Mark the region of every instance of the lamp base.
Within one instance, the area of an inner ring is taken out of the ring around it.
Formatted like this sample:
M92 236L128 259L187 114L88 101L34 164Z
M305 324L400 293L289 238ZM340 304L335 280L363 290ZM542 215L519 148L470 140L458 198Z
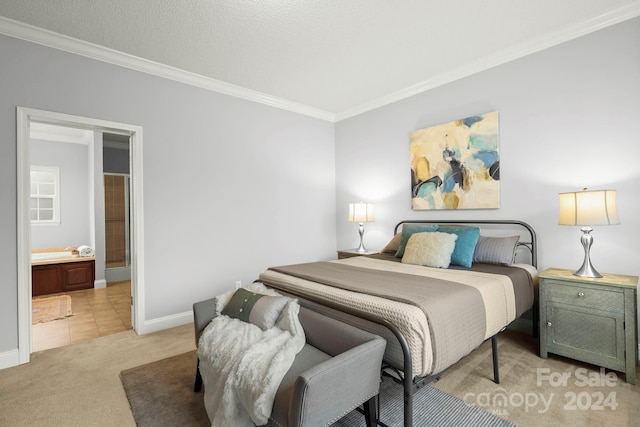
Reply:
M590 227L586 226L581 228L581 231L583 231L583 235L581 237L581 242L584 248L585 252L585 257L582 265L573 275L590 278L599 278L603 277L592 265L590 259L590 248L593 242L593 237L589 234L593 229Z
M367 252L366 248L364 246L363 241L364 229L364 225L363 223L359 223L359 228L360 244L358 248L357 249L358 252L363 253Z
M590 264L588 265L584 265L579 269L573 273L572 274L576 276L591 278L602 278L603 276Z

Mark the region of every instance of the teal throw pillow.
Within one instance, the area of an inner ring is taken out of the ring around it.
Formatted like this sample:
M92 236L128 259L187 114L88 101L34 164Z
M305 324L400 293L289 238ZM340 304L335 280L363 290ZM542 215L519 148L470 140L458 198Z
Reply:
M269 296L252 292L243 288L239 288L234 294L221 312L221 314L253 324L264 330L272 328L277 321L283 309L290 300L284 297Z
M476 246L480 233L480 227L452 227L440 226L437 231L447 233L456 234L458 238L455 243L455 248L451 257L451 264L453 264L465 267L471 267Z
M411 235L421 232L431 232L438 231L438 225L432 224L422 224L406 223L402 225L402 233L400 243L397 251L395 257L402 258L404 254L406 246Z

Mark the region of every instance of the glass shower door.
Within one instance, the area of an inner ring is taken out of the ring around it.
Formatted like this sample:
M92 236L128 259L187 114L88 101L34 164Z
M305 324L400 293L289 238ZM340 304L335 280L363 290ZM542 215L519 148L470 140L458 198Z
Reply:
M129 238L129 176L116 174L105 174L104 178L105 192L105 236L106 258L106 268L111 269L124 268L129 267L130 263Z

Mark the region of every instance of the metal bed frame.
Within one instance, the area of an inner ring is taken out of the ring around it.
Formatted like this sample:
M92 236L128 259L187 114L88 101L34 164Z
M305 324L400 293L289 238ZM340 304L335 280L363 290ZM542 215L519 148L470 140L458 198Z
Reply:
M436 374L422 377L413 377L412 368L412 358L410 349L400 330L394 325L385 319L374 316L369 313L351 309L332 302L305 296L306 300L379 324L387 328L395 335L399 342L403 353L403 370L383 365L381 374L403 384L404 402L404 427L413 427L413 396L420 389L432 382L439 380L444 371ZM518 226L527 231L529 239L528 241L519 241L518 246L527 248L531 254L531 264L537 268L537 244L535 232L531 226L523 221L513 220L477 220L473 221L461 220L405 220L398 223L394 229L394 236L398 231L401 225L410 223L421 224L490 225L507 225ZM499 333L491 337L494 380L496 384L500 384L497 339L497 335L507 328L503 328ZM532 309L533 319L533 336L538 337L538 316L537 303L534 298L534 304ZM384 423L378 421L379 426L387 427ZM393 374L388 373L391 369Z

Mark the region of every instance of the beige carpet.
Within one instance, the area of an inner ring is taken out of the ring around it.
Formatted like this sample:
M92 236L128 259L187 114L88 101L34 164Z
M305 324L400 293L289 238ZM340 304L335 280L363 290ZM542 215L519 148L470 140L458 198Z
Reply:
M627 384L622 373L609 372L601 373L600 368L551 354L548 359L539 358L539 342L526 334L507 330L498 336L501 383L496 385L492 380L491 344L487 342L444 374L433 386L523 427L551 426L610 427L640 426L640 385Z
M72 315L72 301L71 296L67 295L55 295L57 296L39 297L32 298L32 324L43 323L67 317Z
M0 426L23 427L87 427L91 426L136 427L120 378L121 371L195 349L193 326L189 324L146 335L137 335L131 330L62 347L46 350L31 354L31 363L0 370Z

